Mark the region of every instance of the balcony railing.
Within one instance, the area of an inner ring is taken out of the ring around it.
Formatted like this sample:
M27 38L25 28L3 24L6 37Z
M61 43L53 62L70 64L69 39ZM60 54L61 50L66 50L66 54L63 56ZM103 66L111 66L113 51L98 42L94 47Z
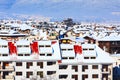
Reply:
M0 70L1 71L14 71L14 66L5 66L5 67L4 69L1 65Z
M2 76L0 76L0 80L14 80L14 76L12 75L6 75L5 78L2 78Z
M102 69L102 73L105 74L111 74L111 69L104 69L106 68Z

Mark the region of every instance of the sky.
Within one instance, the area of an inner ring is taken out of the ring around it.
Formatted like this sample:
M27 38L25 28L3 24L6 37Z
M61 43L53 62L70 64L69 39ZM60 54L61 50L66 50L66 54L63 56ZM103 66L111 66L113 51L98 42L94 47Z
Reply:
M4 14L4 16L17 14L22 15L20 16L27 15L42 16L49 17L54 20L59 20L64 19L70 17L68 18L73 18L74 20L95 21L120 21L120 0L0 0L0 17L2 18Z

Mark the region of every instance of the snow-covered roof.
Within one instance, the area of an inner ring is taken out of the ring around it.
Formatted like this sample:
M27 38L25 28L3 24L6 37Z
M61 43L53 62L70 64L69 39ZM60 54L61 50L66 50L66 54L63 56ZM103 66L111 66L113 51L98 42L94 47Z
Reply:
M8 42L5 40L0 39L0 45L8 45Z
M93 48L94 49L95 48L95 44L82 44L82 48Z
M0 30L1 35L3 33L8 34L10 32L7 30Z
M51 45L51 41L49 40L50 41L46 40L44 41L38 41L38 45Z
M7 46L6 48L0 48L0 54L9 54L9 50Z
M10 30L9 33L10 34L18 33L18 31Z
M26 47L20 47L22 48L17 48L17 53L20 54L27 54L25 53L30 54L31 54L31 50L30 47L24 48Z
M82 37L76 37L76 42L85 42L85 39Z
M114 59L109 55L110 54L104 51L96 45L97 56L98 56L95 61L101 63L113 63L114 61Z
M120 36L106 36L104 37L96 40L101 41L120 41Z
M52 45L48 47L43 46L45 47L39 47L39 51L40 49L39 53L38 55L36 55L31 54L31 53L30 42L26 40L18 40L20 41L16 41L15 46L20 45L29 45L29 47L17 47L17 53L20 54L27 54L25 53L30 54L32 55L26 57L24 56L19 57L19 56L16 57L18 61L21 60L46 60L48 61L49 59L49 61L53 60L57 61L55 60L60 60L62 59L61 56L64 57L73 57L75 58L71 59L62 60L62 63L60 64L74 64L78 63L76 64L81 64L81 62L85 64L89 63L93 63L93 64L95 63L102 64L106 63L105 64L113 63L114 61L107 52L104 51L96 45L94 44L82 44L82 49L83 47L82 53L78 54L78 53L76 54L74 50L74 44L60 44L61 48L62 51L60 51L59 43L58 40L52 41L55 43L51 43L53 42L49 40L50 41L36 41L38 42L38 46L41 45ZM53 55L51 56L40 56L39 54L41 54L41 53L45 53L46 54L50 53ZM4 51L5 49L5 53L7 53L9 52L9 49L7 48L1 49L0 47L0 52L2 52L3 51L4 53L3 49ZM0 60L11 60L10 57L12 56L9 56L5 58L0 58ZM84 59L84 57L95 57L95 59ZM36 56L38 58L36 59L35 56ZM1 41L2 43L2 40ZM86 49L88 50L85 50Z
M12 22L11 27L20 27L22 25L17 23L13 23Z
M21 30L25 30L30 29L30 30L33 29L34 29L34 28L26 24L22 24L20 27Z
M30 42L27 40L18 40L20 41L16 41L16 45L30 45Z

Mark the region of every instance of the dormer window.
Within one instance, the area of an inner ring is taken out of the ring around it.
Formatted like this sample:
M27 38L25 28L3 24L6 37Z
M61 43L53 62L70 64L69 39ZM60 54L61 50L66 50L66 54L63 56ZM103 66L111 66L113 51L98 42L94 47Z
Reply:
M44 47L44 45L39 45L39 47Z
M68 49L68 51L72 51L74 49Z
M62 57L62 59L69 59L66 57Z
M83 48L83 51L88 50L87 48Z
M91 57L91 59L96 59L96 57Z
M89 59L89 57L84 57L84 59Z
M23 56L23 54L18 54L18 56Z
M62 51L66 51L66 49L62 49Z
M47 56L52 56L52 54L47 54Z
M24 45L24 47L29 47L29 45Z
M45 45L45 47L52 47L49 45Z
M8 54L2 54L2 56L8 56Z
M6 48L7 46L6 45L2 45L2 48Z
M22 47L22 45L17 45L17 47Z
M94 48L89 48L89 50L94 50Z
M69 59L74 59L74 57L69 57Z

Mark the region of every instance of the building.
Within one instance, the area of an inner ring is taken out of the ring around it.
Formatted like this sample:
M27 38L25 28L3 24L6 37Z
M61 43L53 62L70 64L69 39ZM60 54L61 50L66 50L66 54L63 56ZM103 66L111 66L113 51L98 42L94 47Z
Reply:
M31 42L27 40L9 41L4 40L0 40L0 80L23 80L23 78L27 80L29 80L34 76L35 76L39 79L44 77L51 76L55 78L55 80L112 80L112 65L114 61L113 60L109 55L109 54L105 52L96 45L95 44L91 44L83 43L83 44L72 42L72 40L64 39L63 39L59 45L59 40L35 40Z

